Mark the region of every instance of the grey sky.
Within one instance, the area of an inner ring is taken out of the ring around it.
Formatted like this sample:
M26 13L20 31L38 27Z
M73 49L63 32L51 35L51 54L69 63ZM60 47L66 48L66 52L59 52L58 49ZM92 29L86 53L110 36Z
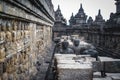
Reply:
M113 0L52 0L54 7L55 12L58 6L58 4L59 4L64 17L68 20L69 20L72 13L73 11L74 15L75 15L78 11L80 7L81 2L82 3L85 13L89 16L90 16L94 17L92 18L95 19L95 17L98 13L98 9L101 9L101 14L102 12L103 17L105 20L109 19L109 17L111 12L115 13L116 11L115 1Z

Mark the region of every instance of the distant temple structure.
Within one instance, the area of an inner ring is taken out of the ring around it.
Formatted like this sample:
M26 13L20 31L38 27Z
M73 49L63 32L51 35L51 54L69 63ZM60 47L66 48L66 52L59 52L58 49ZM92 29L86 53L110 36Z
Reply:
M58 4L58 8L55 12L55 27L62 27L66 26L66 20L63 16L60 9L60 6Z
M65 30L67 26L67 22L65 18L63 16L61 12L60 6L58 4L58 8L55 12L55 21L53 29L53 35L54 33L53 37L56 36L54 37L59 36L60 36L65 34Z
M95 19L94 21L90 15L87 19L87 15L86 15L82 6L82 4L80 5L80 9L79 9L77 14L75 15L74 16L72 12L72 16L71 16L69 21L69 25L65 25L60 27L61 28L55 29L61 24L57 25L56 23L58 22L56 21L54 26L53 29L53 33L54 37L60 37L62 35L72 35L76 34L80 36L80 37L84 37L86 41L87 41L93 44L101 53L105 53L107 56L111 56L115 57L120 58L120 40L119 42L120 38L120 0L114 0L116 1L115 5L116 3L116 13L111 13L110 15L110 19L106 21L104 19L101 13L101 11L99 8L98 13L95 17ZM63 24L62 22L61 26Z
M66 20L63 16L61 12L60 6L58 4L58 8L55 12L55 21L53 29L53 37L61 36L62 35L67 35L65 34L69 35L79 33L79 31L78 30L84 27L90 27L91 25L98 26L104 26L105 22L105 21L102 16L101 14L101 10L99 10L98 15L96 17L95 21L91 18L93 17L89 17L87 20L87 16L85 12L84 11L82 4L80 4L80 10L79 8L78 13L75 14L77 15L73 15L73 12L72 14L69 21L69 25L67 25Z
M95 19L94 24L96 24L98 26L103 26L105 24L105 20L104 20L102 15L101 14L101 10L99 8L98 14Z
M72 15L69 21L70 22L70 26L74 27L78 27L88 24L86 23L87 17L87 16L84 12L84 10L82 6L82 5L81 3L80 8L78 12L74 17L72 12Z
M110 18L107 22L109 26L113 24L116 25L120 25L120 0L114 0L116 1L115 5L116 3L116 13L112 13L110 14Z

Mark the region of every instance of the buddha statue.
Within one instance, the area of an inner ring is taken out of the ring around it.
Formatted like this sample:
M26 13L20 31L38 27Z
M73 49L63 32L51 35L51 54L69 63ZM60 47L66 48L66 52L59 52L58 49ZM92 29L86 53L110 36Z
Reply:
M74 41L74 46L77 47L79 46L80 40L76 39Z
M72 48L73 49L75 54L78 55L80 54L80 48L79 43L80 45L80 40L78 39L74 39L73 44L74 44Z
M60 49L60 53L63 54L74 54L74 52L71 48L67 47L69 46L69 43L67 41L63 41L62 44L62 49Z

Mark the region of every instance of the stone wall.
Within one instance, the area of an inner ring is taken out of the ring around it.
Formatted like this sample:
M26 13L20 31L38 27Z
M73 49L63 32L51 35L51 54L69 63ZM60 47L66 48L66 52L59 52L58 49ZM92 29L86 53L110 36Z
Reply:
M103 27L101 31L101 28L96 26L96 27L91 26L90 28L84 28L80 30L80 34L82 37L83 35L85 39L89 42L96 46L100 52L101 55L103 55L103 54L107 56L111 56L113 57L120 58L119 56L120 56L119 52L120 54L120 40L119 42L120 38L120 35L119 28L120 30L119 26L115 27L115 26L110 27L106 25L106 26Z
M48 2L43 0L0 0L0 80L29 80L33 78L33 76L35 76L37 72L37 65L39 68L39 65L37 63L41 64L44 63L44 59L48 54L46 53L50 53L50 49L52 44L51 40L52 36L52 28L54 21L54 14L53 7L51 3L48 4Z

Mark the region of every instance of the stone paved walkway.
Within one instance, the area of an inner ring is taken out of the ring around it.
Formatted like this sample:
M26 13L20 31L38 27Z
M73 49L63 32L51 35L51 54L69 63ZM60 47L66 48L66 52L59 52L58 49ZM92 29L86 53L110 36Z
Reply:
M38 71L35 76L31 80L50 80L51 77L50 78L48 78L49 77L49 74L52 75L49 73L50 71L49 71L50 69L49 68L51 64L50 64L52 60L53 49L54 50L54 45L51 48L48 48L48 50L46 51L47 54L46 54L46 56L43 56L43 59L40 62L41 65L38 67ZM51 80L52 80L52 79Z

